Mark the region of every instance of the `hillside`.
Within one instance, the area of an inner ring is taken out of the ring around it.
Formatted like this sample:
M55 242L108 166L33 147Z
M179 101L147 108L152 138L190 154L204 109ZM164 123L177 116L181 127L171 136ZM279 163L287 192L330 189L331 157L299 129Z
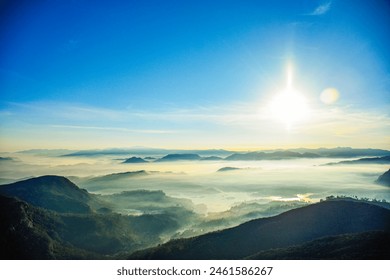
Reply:
M122 149L120 148L116 148L96 150L90 150L70 151L62 150L62 152L57 154L66 157L87 157L110 156L116 156L121 155L125 156L129 154L140 156L152 156L152 157L171 154L196 154L207 157L208 156L217 156L221 157L228 156L234 152L221 149L192 150L165 149L154 148L146 147L133 147L131 148L126 148ZM42 153L42 150L32 150L30 151L21 151L24 153ZM50 151L49 149L44 151Z
M376 183L384 186L388 186L389 188L390 184L390 168L389 170L385 172L385 173L378 177L378 180L377 178Z
M370 231L390 231L390 210L385 202L358 201L351 198L337 198L291 210L273 217L256 219L234 227L186 239L178 239L150 249L145 249L167 241L174 236L179 237L195 236L190 233L198 228L213 230L231 225L236 225L256 216L260 206L254 203L237 206L224 213L217 213L206 220L194 212L194 205L191 200L171 197L160 191L137 190L107 195L96 195L79 188L66 178L57 176L44 176L6 185L0 186L0 233L1 259L81 259L86 258L177 259L215 259L270 258L355 258L358 251L365 250L367 258L384 256L377 242L387 240L385 236ZM134 174L112 174L120 177ZM340 248L340 255L335 254L336 247ZM282 211L272 212L272 216ZM355 244L351 240L357 240L359 244Z
M101 255L83 250L63 241L58 233L63 231L63 224L60 217L53 212L47 211L41 208L38 208L14 198L5 197L0 194L0 248L0 259L91 259L102 258Z
M119 184L123 184L134 178L146 177L150 174L144 170L139 170L137 171L132 171L116 173L93 177L93 178L80 179L78 183L81 187L88 189L90 191L98 191L101 189L106 189L111 186L115 186Z
M244 160L245 161L250 160L248 161L254 160L252 161L259 160L279 160L283 159L306 158L315 158L322 157L319 155L314 153L306 152L302 153L289 151L287 150L283 150L285 151L265 152L258 152L240 153L236 153L229 156L225 158L225 160L236 161L240 161Z
M163 213L152 215L141 215L137 216L123 215L110 212L105 214L91 213L80 214L76 213L60 213L40 208L14 198L0 196L0 245L2 249L0 255L2 259L71 259L112 258L118 253L129 252L162 242L161 236L175 232L179 226L175 217Z
M125 164L130 163L144 163L148 162L143 159L142 158L133 156L134 157L129 158L122 162Z
M327 148L309 149L305 148L293 149L290 150L293 151L303 153L308 152L317 154L323 157L334 158L348 158L369 157L373 157L390 156L390 151L381 149L374 149L370 148L360 149L348 147L339 147L335 148Z
M385 156L381 157L373 157L363 158L355 160L351 160L336 162L328 163L325 165L330 165L349 164L390 164L390 156Z
M308 259L325 260L331 259L338 260L346 260L350 259L359 260L375 260L382 259L386 260L390 259L390 232L378 231L367 232L350 234L346 234L322 238L299 245L285 248L273 249L262 251L247 258L247 259L258 260L310 260Z
M133 191L104 196L91 194L81 189L64 177L56 176L43 176L6 185L0 186L0 245L3 249L1 255L4 259L33 259L74 258L78 259L87 258L112 258L119 253L130 252L163 242L167 238L176 233L178 229L194 217L191 203L185 200L168 197L163 192L139 191ZM129 213L130 209L137 214Z
M194 160L201 160L201 157L197 154L169 154L155 161L158 162L166 162L177 161Z
M0 194L17 198L33 205L59 212L68 213L88 213L92 211L88 204L92 198L90 194L85 190L79 188L65 177L55 176L43 176L41 177L28 179L10 184L0 186Z
M135 253L128 258L132 259L239 259L244 258L264 250L294 246L320 238L334 235L358 233L367 231L382 230L390 231L390 210L363 202L338 200L336 201L326 201L286 212L274 217L254 220L232 228L200 236L194 238L175 240L155 248Z

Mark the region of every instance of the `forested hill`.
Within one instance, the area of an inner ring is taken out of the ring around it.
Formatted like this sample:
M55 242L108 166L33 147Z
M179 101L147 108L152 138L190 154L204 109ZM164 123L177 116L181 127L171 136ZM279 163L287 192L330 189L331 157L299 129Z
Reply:
M289 211L274 217L254 220L232 228L188 239L175 240L155 248L134 253L128 258L133 259L240 259L248 257L264 250L279 248L285 248L328 236L333 236L374 231L390 231L390 210L369 203L356 201L336 200L332 201L326 201Z

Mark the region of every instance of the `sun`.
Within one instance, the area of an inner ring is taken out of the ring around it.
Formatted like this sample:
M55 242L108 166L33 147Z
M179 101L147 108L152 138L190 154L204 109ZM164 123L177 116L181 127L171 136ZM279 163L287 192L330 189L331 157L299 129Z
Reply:
M307 119L309 115L309 109L307 101L304 95L300 92L294 89L292 85L292 67L289 63L287 70L287 85L285 89L281 92L275 95L271 100L269 104L269 108L272 118L285 124L286 128L289 129L294 125Z
M308 107L306 99L302 94L297 91L293 89L286 89L286 90L276 95L271 101L269 107L273 118L285 124L287 128L291 128L293 124L295 124L306 119L308 115Z

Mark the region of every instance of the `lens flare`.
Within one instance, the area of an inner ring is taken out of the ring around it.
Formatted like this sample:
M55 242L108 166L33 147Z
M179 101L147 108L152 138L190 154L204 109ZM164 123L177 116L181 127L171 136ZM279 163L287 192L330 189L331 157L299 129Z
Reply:
M335 88L325 88L327 89L323 90L320 96L320 100L325 104L329 105L334 103L338 100L340 95L338 90Z

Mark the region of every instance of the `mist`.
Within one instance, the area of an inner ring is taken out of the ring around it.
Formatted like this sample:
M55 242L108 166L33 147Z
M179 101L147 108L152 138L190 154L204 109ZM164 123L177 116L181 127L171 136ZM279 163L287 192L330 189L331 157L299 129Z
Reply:
M138 190L162 191L168 196L190 200L203 213L226 211L241 203L265 203L277 201L283 202L290 201L315 202L330 195L342 195L364 197L390 200L390 193L388 188L375 184L375 180L388 169L387 165L371 164L323 166L335 160L329 158L256 161L191 161L169 162L150 162L138 164L122 164L123 158L111 156L101 156L96 158L86 157L63 157L19 154L11 155L11 160L0 161L1 168L0 173L1 182L5 183L46 174L66 176L80 187L97 194L110 194ZM225 167L233 167L238 169L226 171L217 171ZM117 176L105 176L111 174L117 174ZM337 161L343 160L338 157Z

